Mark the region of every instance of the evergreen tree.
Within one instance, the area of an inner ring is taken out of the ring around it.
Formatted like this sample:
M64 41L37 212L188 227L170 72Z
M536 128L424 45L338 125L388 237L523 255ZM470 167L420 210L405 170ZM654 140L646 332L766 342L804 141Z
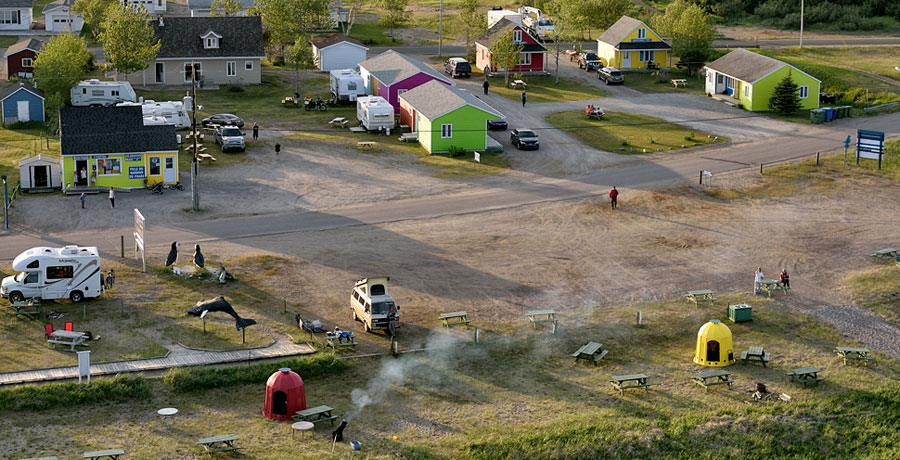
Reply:
M791 114L799 110L801 106L801 101L799 95L799 86L792 80L790 70L788 74L777 84L772 95L769 100L769 108L774 111L783 114Z

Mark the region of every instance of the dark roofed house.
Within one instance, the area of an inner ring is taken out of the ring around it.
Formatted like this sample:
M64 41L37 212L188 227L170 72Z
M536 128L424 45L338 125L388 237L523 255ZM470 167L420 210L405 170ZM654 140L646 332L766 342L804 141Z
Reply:
M156 61L143 71L119 77L139 86L166 85L190 85L195 70L197 80L206 85L219 85L223 84L242 85L260 83L260 60L265 57L261 20L258 16L246 17L162 17L152 22L156 38L160 41L161 47Z
M141 106L112 107L65 107L60 109L60 139L63 181L68 189L80 187L142 188L146 183L153 184L158 182L173 183L178 182L178 148L174 125L144 125ZM83 169L86 173L83 180L80 173Z
M3 56L6 61L6 74L4 78L9 79L16 77L22 77L31 78L33 75L33 65L36 58L42 47L42 42L33 38L25 38L10 46L6 51Z
M489 68L491 74L502 71L496 64L491 62L490 48L506 30L512 30L514 41L523 46L522 51L518 65L508 71L518 73L546 73L545 67L546 61L546 48L522 26L503 17L487 30L487 32L475 41L476 65L479 69Z
M332 70L349 69L355 69L361 62L366 60L367 47L363 46L361 42L357 40L341 34L331 33L333 34L320 35L312 38L311 43L313 47L313 54L318 70L329 72Z
M655 66L656 68L668 66L668 54L671 48L660 36L642 21L626 16L624 16L611 26L597 39L598 47L597 55L606 67L614 67L625 70L632 69L644 69Z

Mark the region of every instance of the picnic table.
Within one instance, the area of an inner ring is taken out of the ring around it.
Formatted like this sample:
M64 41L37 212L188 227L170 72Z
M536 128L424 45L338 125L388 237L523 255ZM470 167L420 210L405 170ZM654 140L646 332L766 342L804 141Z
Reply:
M627 375L613 375L610 382L616 390L617 388L624 396L624 390L631 388L644 388L648 393L650 384L647 382L648 376L644 374L631 374Z
M198 153L198 161L200 161L209 160L213 162L217 161L217 159L211 155L209 154L202 153Z
M742 352L740 358L743 364L745 364L750 361L756 361L761 363L766 368L766 363L770 361L770 353L765 353L763 347L757 346L751 346L748 351Z
M789 288L784 285L780 280L776 279L765 279L760 282L760 290L765 291L770 298L773 292L779 290L786 294Z
M716 299L714 291L710 290L691 290L693 291L688 291L685 297L687 301L694 303L695 306L698 306L700 302L706 302L713 303L718 299Z
M814 367L809 367L805 368L795 368L785 374L790 377L790 382L797 382L801 383L805 386L810 383L817 383L825 379L817 374L822 371Z
M470 321L467 318L467 311L458 311L456 312L444 313L439 315L439 318L444 326L449 328L449 327L462 324L467 328Z
M63 345L67 345L70 347L70 351L74 352L76 346L83 345L87 337L83 332L56 330L51 333L50 339L48 339L48 343L52 344L53 348L58 344Z
M526 314L533 326L533 328L536 328L538 323L545 323L547 322L556 324L557 320L555 318L555 310L534 310L532 311L528 311Z
M20 315L41 315L41 304L40 299L30 299L23 302L13 302L9 307L13 310L12 313L16 318ZM6 324L6 318L8 310L4 309L4 324Z
M527 89L527 84L525 81L517 79L512 82L511 87L514 88L518 88Z
M204 138L205 134L198 132L190 131L186 134L185 139L192 139L196 136L198 140L202 142Z
M329 122L329 125L333 127L346 127L346 126L349 122L350 121L343 117L336 117Z
M368 151L370 151L374 149L374 148L377 144L377 142L371 141L361 141L356 143L359 150Z
M234 441L238 440L238 436L233 434L226 435L221 435L199 438L196 443L202 445L206 454L211 454L219 452L231 452L233 453L242 448L234 445Z
M846 366L848 360L854 360L861 361L868 365L869 362L875 360L869 356L870 350L863 348L836 347L835 352L839 357L843 359L844 365Z
M878 262L890 262L897 259L898 254L898 250L895 248L887 248L877 251L871 255L872 260Z
M333 408L323 405L318 406L301 411L296 412L293 416L294 420L310 422L314 424L326 421L330 421L332 426L334 425L334 421L337 417L332 415Z
M679 86L684 87L686 87L687 83L687 79L672 79L671 82L675 88L678 88Z
M608 354L608 350L602 350L602 344L591 341L584 345L571 355L576 360L576 364L581 359L593 362L595 366L602 359Z
M124 455L125 451L122 449L106 449L108 450L92 451L87 451L83 453L83 458L88 458L93 460L97 460L105 458L108 458L112 460L118 460L119 456Z
M400 142L416 142L418 139L418 134L416 133L411 132L409 133L402 133L399 138L398 138Z
M734 381L730 377L731 373L724 370L711 370L709 371L703 372L693 376L693 381L704 388L707 392L710 386L726 384L730 388Z
M345 335L342 341L339 333L337 334L332 331L327 331L325 334L326 341L328 346L332 347L333 350L335 350L339 347L354 347L358 344L355 340L355 336L352 332L346 331L344 332L349 332L349 335Z

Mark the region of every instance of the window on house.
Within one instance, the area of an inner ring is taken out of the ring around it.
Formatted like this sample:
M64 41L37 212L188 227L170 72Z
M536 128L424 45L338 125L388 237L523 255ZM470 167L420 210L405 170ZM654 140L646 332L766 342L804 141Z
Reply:
M253 61L245 61L245 70L250 71L252 71L254 67L253 65Z
M799 89L799 96L802 100L803 99L807 98L809 95L809 87L807 86L800 86Z
M749 84L745 84L744 87L744 96L747 98L751 97L750 96L750 86Z
M513 34L513 38L515 42L521 42L522 40L522 31L520 30L514 30Z
M637 31L637 38L641 39L645 39L646 37L646 29L642 28L638 28Z
M150 156L148 162L149 160L149 176L157 176L161 175L161 158L157 156Z
M520 56L518 65L531 65L531 53L521 53Z
M104 159L98 159L96 164L99 175L121 175L121 158L108 158Z
M452 138L452 124L442 124L441 127L441 138Z
M0 11L0 24L19 24L20 22L19 15L17 10L6 10L4 11Z
M236 62L232 61L228 61L226 64L226 75L230 77L236 76Z
M655 51L639 51L639 61L642 62L650 62L654 61L655 57Z
M218 48L218 39L215 37L210 36L205 39L205 48L208 49L213 49Z
M196 79L199 81L202 75L202 68L201 63L193 63L193 65L190 63L184 63L184 82L191 82L192 71L196 72Z
M29 68L33 67L33 62L32 58L22 58L22 67Z
M155 83L164 83L165 79L165 70L164 63L158 61L155 65Z

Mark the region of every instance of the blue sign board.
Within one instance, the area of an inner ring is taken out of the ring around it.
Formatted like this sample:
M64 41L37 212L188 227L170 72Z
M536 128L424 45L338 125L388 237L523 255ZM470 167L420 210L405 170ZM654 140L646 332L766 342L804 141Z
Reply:
M138 167L129 167L128 169L129 175L129 179L141 179L146 177L145 168L143 165Z
M860 158L872 159L879 160L878 168L881 169L881 165L884 149L884 140L885 134L882 132L858 129L857 140L857 165L859 162Z
M140 154L126 154L124 157L125 161L142 161L143 156Z

